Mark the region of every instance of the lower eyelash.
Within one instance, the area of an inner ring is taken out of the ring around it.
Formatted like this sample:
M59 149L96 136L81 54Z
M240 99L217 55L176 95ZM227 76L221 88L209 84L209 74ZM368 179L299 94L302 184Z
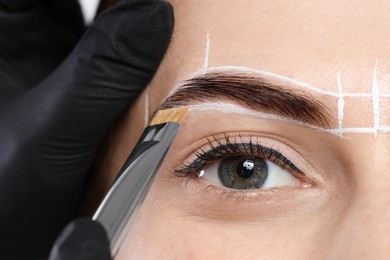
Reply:
M208 185L203 188L207 191L212 191L216 194L218 194L218 199L222 200L233 199L236 201L253 201L269 199L270 198L270 194L276 194L280 188L276 187L272 189L267 190L263 190L261 194L257 191L253 190L237 190L227 189L213 185Z
M257 141L257 137L250 137L249 143L244 143L240 134L238 137L241 141L237 142L237 137L231 138L225 133L222 142L215 134L211 139L207 139L210 149L206 150L202 148L194 151L196 159L192 162L175 171L176 176L181 177L193 177L198 176L198 173L210 163L214 161L237 155L250 155L269 160L283 168L284 168L291 172L303 175L305 174L288 159L277 150L260 145ZM218 145L214 145L215 142Z

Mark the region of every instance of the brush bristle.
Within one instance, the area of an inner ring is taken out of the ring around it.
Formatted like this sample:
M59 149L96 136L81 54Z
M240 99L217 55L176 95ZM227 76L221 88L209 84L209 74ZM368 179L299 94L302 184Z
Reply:
M164 110L158 111L151 121L150 125L154 125L169 122L173 122L180 123L186 116L189 109L189 107L181 107L179 108L175 108Z

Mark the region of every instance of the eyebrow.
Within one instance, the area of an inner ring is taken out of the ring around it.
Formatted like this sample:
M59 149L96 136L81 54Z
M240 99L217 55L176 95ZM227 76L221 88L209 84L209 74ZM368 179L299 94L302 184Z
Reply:
M254 110L274 114L291 119L318 126L323 128L330 129L331 117L326 106L307 93L293 89L288 89L279 81L276 83L266 78L247 75L236 74L231 72L212 72L190 78L182 82L175 90L159 107L156 111L205 103L227 101Z

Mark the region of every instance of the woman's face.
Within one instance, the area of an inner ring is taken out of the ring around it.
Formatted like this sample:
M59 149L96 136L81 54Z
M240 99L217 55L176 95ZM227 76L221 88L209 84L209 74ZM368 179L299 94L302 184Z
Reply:
M175 10L176 24L172 42L164 60L153 81L126 118L111 147L112 155L107 161L106 171L117 172L143 128L146 119L169 94L175 88L183 94L174 98L189 106L190 110L163 164L136 220L117 256L118 259L340 259L386 259L390 253L390 119L387 115L390 107L390 1L297 1L171 0ZM191 94L181 91L184 79L190 87Z

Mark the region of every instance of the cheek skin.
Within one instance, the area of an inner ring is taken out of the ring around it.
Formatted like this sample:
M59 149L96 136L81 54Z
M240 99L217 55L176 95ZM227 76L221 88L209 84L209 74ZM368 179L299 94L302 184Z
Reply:
M160 172L117 256L116 259L253 259L257 257L264 259L315 259L327 246L333 225L337 222L334 212L340 211L340 205L334 201L329 202L329 207L322 207L316 211L303 217L274 221L270 218L266 221L249 223L245 221L226 222L222 220L201 220L177 206L181 203L176 191L169 191L170 187L166 183L161 176L168 173Z

